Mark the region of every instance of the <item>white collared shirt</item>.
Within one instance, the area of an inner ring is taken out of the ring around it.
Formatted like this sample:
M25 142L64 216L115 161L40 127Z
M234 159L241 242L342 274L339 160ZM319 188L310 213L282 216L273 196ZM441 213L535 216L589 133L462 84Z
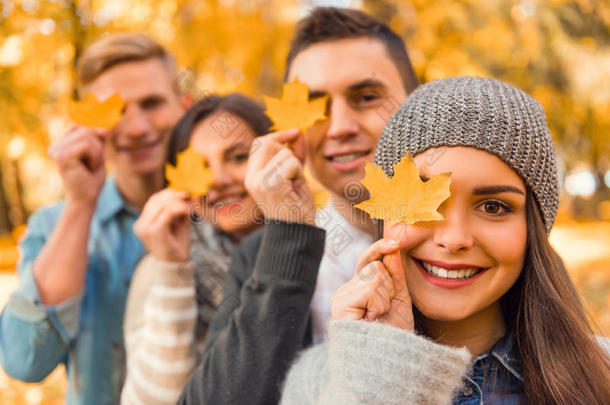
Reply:
M363 230L349 223L333 206L333 200L330 198L325 208L316 212L316 222L318 226L326 230L325 250L321 262L315 291L312 300L311 306L313 321L313 343L316 344L325 340L326 324L330 316L330 300L339 287L351 279L354 273L357 260L361 253L375 241L374 236Z

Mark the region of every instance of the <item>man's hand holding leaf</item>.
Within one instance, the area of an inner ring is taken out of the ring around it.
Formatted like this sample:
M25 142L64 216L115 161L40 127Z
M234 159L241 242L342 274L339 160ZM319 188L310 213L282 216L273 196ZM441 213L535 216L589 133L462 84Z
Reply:
M246 187L251 195L259 204L264 216L269 219L315 224L314 199L307 185L303 167L306 150L304 133L318 120L325 119L326 97L309 101L309 91L305 84L296 81L284 85L282 98L278 99L264 96L267 114L274 123L272 129L278 131L256 139L251 151L246 178Z
M98 102L92 94L88 94L84 101L72 102L69 107L69 117L73 123L63 137L52 144L49 148L49 154L58 167L64 186L67 203L77 203L80 207L93 210L104 183L106 174L105 169L104 143L107 131L115 125L120 120L124 104L119 95L115 95L103 102Z

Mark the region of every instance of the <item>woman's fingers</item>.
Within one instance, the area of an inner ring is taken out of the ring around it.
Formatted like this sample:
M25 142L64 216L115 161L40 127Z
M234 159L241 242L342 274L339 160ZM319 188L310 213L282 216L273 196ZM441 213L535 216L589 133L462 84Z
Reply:
M395 292L393 299L406 303L406 304L411 305L411 300L407 285L405 272L400 251L400 249L391 254L384 257L384 264L393 282Z
M355 275L350 281L340 288L331 303L331 312L333 319L372 320L376 319L396 327L412 331L414 327L412 306L400 253L400 244L392 239L382 239L369 246L358 258ZM378 260L383 257L383 261Z
M405 330L410 331L414 331L414 322L413 309L411 304L394 299L390 300L390 309L383 315L379 319L380 322Z
M400 251L399 251L383 259L392 281L394 288L394 293L390 301L390 307L387 313L380 318L381 322L385 323L404 330L410 331L414 331L414 320L412 303L406 280L406 277Z
M134 231L144 244L150 253L159 260L181 262L187 260L190 246L189 216L190 204L189 194L166 189L152 196L146 204L142 214L134 224Z
M389 281L389 285L386 281L382 281L374 286L368 295L368 300L364 317L367 320L374 320L385 314L390 310L391 296L392 294L391 281L388 276L385 280Z
M394 293L391 279L383 264L377 260L368 264L347 283L342 286L333 297L331 301L331 314L334 319L350 319L354 320L363 319L375 319L387 312L390 308L390 304L391 298Z
M171 236L170 227L173 220L180 218L186 218L188 214L188 207L182 206L176 206L169 208L165 209L156 219L151 225L151 231L157 235L161 235L161 233L165 233L165 236Z
M155 223L156 223L163 212L170 210L174 207L178 207L182 210L186 208L188 213L188 200L189 196L187 191L176 191L168 188L152 195L146 203L140 216L134 225L134 230L140 237L151 232Z
M184 191L178 191L168 188L166 188L152 195L148 200L143 208L142 215L150 215L157 212L159 208L171 205L177 202L185 202L188 200L189 196L188 192Z
M151 218L151 222L156 222L159 216L165 211L175 206L183 206L188 208L189 204L189 196L188 192L184 191L177 191L170 189L163 189L159 194L155 201L155 205L154 207L155 211Z
M397 241L389 239L381 239L371 244L367 249L362 252L358 258L356 265L356 272L363 268L366 264L380 259L385 255L390 254L395 252L399 249L399 245Z

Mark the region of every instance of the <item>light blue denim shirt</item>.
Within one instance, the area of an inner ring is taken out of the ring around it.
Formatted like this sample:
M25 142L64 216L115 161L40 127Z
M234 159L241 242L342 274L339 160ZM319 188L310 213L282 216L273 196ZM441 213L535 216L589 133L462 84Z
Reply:
M79 295L52 307L41 305L39 293L32 272L32 265L55 226L63 209L63 202L40 209L30 218L25 235L19 245L21 258L18 264L19 286L11 296L0 317L0 362L7 374L20 380L34 382L41 381L61 363L65 364L68 379L67 404L118 404L125 366L122 324L127 293L132 274L143 253L143 246L133 232L133 224L139 215L125 203L120 195L113 177L109 175L101 192L91 224L88 251L87 273L84 290Z
M519 357L517 349L515 336L513 332L509 332L494 345L491 350L478 356L473 360L471 372L465 379L463 387L453 400L453 405L483 405L487 404L502 405L524 405L524 390Z

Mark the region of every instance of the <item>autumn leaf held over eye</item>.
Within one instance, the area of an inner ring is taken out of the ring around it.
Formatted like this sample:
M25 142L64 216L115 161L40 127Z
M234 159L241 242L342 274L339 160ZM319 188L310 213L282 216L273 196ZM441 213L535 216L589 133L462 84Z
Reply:
M116 125L120 120L124 106L124 103L119 94L114 95L102 102L100 102L89 92L83 101L73 102L69 105L69 116L72 121L78 124L90 127L99 127L109 129Z
M272 130L278 131L299 128L303 133L317 121L325 118L326 105L328 96L320 97L309 101L309 90L305 84L295 80L294 82L284 84L283 89L283 94L281 99L263 96L266 106L266 113L273 122Z
M191 147L177 155L177 166L175 167L166 163L165 175L169 183L169 188L179 191L187 191L193 196L201 196L206 194L210 185L213 180L213 174L211 169L206 167L205 159L200 155Z
M379 166L368 163L365 167L366 176L360 182L368 189L371 195L370 199L360 203L354 206L369 213L371 218L382 219L390 224L401 222L408 224L424 221L443 220L443 216L437 212L438 206L450 196L450 173L445 173L433 176L425 182L421 180L418 169L409 151L399 163L394 165L394 177L388 178Z

